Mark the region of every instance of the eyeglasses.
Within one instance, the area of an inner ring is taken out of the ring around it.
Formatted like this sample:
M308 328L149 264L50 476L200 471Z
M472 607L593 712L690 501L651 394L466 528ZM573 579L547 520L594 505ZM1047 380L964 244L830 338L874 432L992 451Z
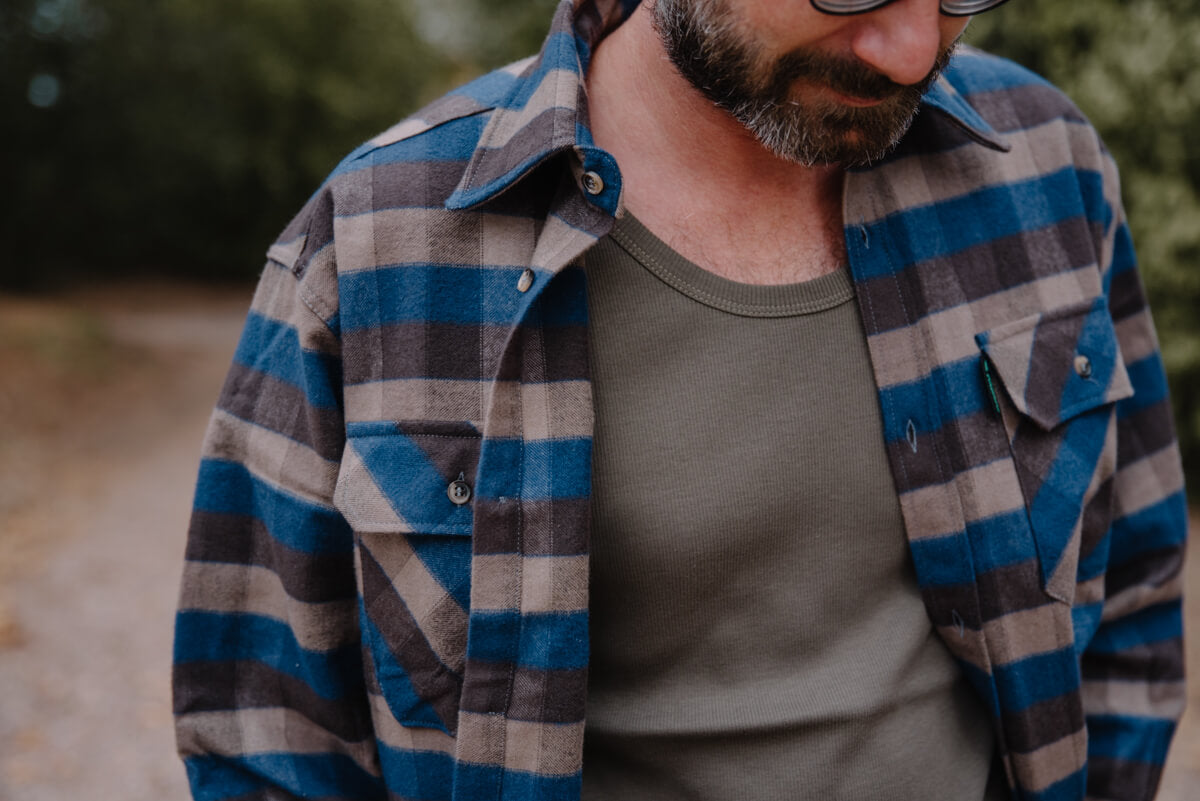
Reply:
M858 14L873 10L892 2L892 0L809 0L817 10L827 14L844 15ZM1007 0L941 0L940 10L943 15L959 17L975 15L999 6Z

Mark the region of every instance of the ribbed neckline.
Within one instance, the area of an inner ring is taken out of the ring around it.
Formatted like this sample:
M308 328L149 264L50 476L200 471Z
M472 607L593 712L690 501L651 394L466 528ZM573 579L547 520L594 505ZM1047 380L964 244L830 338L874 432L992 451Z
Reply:
M844 265L832 273L803 282L778 285L757 285L733 281L710 272L689 261L656 236L627 211L616 223L610 234L612 240L655 276L680 293L704 305L735 315L749 317L782 317L812 314L833 308L853 299L855 292L848 269Z

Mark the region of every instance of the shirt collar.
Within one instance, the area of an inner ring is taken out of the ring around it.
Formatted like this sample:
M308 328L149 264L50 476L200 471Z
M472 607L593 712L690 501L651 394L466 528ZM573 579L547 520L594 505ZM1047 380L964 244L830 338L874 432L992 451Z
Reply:
M999 133L971 106L952 82L955 59L952 58L950 66L926 93L922 100L922 105L927 108L934 109L942 113L973 140L989 148L1002 152L1008 152L1011 148L1004 137Z
M515 82L506 99L494 109L459 184L446 203L448 209L462 209L477 206L498 195L551 157L573 149L585 164L601 156L594 145L588 123L584 80L593 50L606 35L626 20L641 0L561 0L542 51ZM941 112L972 139L995 150L1009 150L1002 137L972 107L944 74L923 97L923 105Z

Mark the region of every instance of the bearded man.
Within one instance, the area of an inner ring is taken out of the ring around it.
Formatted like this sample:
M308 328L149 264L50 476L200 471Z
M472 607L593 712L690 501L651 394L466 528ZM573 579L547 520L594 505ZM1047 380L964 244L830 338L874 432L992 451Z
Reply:
M1186 509L1162 366L1120 203L1116 169L1093 129L1058 91L1018 67L956 44L970 17L1000 0L563 0L542 53L455 91L350 154L275 243L205 445L177 625L175 684L179 744L197 799L914 799L1151 799L1184 697L1179 592Z

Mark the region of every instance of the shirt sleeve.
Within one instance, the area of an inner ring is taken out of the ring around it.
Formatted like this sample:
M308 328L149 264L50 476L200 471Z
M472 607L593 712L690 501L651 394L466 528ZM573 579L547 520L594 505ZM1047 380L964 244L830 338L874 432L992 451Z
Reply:
M1083 700L1089 738L1088 798L1149 801L1154 797L1167 751L1185 700L1181 602L1183 557L1187 525L1187 511L1179 449L1174 430L1163 363L1120 201L1115 168L1108 159L1105 178L1106 204L1111 211L1100 250L1111 311L1121 350L1135 393L1117 405L1118 462L1111 486L1113 519L1107 540L1105 595L1098 627L1082 656Z
M175 635L174 702L178 745L195 799L377 799L385 797L369 710L360 643L352 531L331 503L344 441L336 303L320 287L336 287L335 267L310 230L295 242L272 248L227 379L205 439L189 533Z

